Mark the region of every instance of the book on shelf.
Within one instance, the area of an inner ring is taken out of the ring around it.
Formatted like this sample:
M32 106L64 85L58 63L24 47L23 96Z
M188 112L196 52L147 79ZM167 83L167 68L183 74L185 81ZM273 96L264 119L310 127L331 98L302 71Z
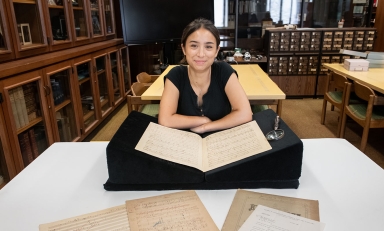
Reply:
M28 124L29 122L27 111L24 95L23 89L20 85L20 87L18 87L19 96L21 100L21 105L22 113L25 123Z
M11 106L12 111L13 115L15 121L16 129L19 129L21 126L19 117L16 106L15 98L15 94L14 89L10 89L12 90L9 90L9 94Z
M33 153L29 138L28 132L24 132L18 135L20 148L22 156L23 161L25 166L29 165L33 160Z
M225 130L211 134L204 138L195 133L170 128L151 122L148 126L135 148L135 149L156 157L195 168L205 172L258 154L271 149L271 147L257 123L253 121Z
M26 84L24 85L23 86L24 96L27 112L28 120L29 122L36 118L37 118L37 112L36 93L36 89L34 85L32 84Z
M20 126L21 127L22 127L28 124L28 116L23 114L23 107L25 107L25 100L24 102L22 96L21 98L22 93L22 91L20 95L20 87L18 87L14 89L14 97L16 108L17 113L18 115ZM26 108L25 111L26 113Z
M34 130L35 129L29 129L28 131L29 139L32 151L33 157L35 159L39 156L39 152L38 149L35 135Z
M48 147L45 132L45 130L43 126L35 126L34 133L37 146L38 150L38 153L41 153L44 152Z

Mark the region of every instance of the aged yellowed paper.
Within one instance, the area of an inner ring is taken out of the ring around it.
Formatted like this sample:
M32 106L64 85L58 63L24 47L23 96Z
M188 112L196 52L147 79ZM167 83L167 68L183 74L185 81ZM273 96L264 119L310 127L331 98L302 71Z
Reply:
M236 193L225 221L222 228L222 231L237 231L243 224L248 218L255 209L257 205L262 205L279 210L310 219L314 220L319 221L319 204L317 200L312 200L267 194L243 190L238 189Z
M256 209L252 213L238 231L299 231L323 231L325 227L325 224L318 221L316 221L303 217L295 215L275 209L267 207L262 205L258 205Z
M229 129L214 133L202 139L199 135L193 133L165 127L158 124L150 123L137 145L135 149L159 158L196 168L204 172L220 167L225 165L263 152L272 149L269 143L266 139L261 130L255 121L254 121Z
M217 231L219 230L206 209L195 191L183 191L164 195L140 199L126 201L126 207L128 215L130 227L132 231L142 230L149 231L167 230L168 231L190 230L199 231Z
M54 222L39 225L39 231L56 231L79 230L77 231L86 230L96 230L100 231L105 230L115 230L128 231L130 230L128 220L125 204L119 206L113 207L95 212L74 217Z

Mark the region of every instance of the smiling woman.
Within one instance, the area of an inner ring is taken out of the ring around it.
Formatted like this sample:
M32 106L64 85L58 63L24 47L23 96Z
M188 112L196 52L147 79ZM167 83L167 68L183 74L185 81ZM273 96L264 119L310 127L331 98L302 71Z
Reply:
M174 67L164 78L165 84L160 105L159 118L159 123L165 126L181 129L189 129L194 132L199 133L225 129L239 125L248 122L252 119L252 114L248 100L238 80L236 71L227 63L215 61L219 48L220 39L218 30L211 21L201 18L199 18L187 25L183 32L181 40L181 45L184 55L182 62L188 64Z

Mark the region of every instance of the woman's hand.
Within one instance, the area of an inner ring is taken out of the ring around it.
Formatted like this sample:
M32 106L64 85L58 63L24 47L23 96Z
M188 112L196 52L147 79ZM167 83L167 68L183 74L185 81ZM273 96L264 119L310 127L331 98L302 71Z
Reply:
M190 129L193 132L201 134L206 132L207 131L206 124L212 122L208 117L203 117L206 121L205 123L201 125Z

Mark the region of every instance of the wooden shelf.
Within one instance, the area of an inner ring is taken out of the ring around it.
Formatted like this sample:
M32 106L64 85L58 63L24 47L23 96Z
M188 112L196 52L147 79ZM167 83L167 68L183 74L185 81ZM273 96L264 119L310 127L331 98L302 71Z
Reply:
M86 121L92 117L95 113L93 110L88 112L83 116L84 121Z
M18 129L17 130L17 134L19 134L29 129L40 122L44 121L43 120L42 117L38 117L36 118L31 121L25 126Z
M60 110L66 106L71 103L71 100L67 100L69 99L66 100L63 102L55 106L55 111L59 111Z
M28 4L36 4L36 1L32 0L13 0L13 3L17 3Z

